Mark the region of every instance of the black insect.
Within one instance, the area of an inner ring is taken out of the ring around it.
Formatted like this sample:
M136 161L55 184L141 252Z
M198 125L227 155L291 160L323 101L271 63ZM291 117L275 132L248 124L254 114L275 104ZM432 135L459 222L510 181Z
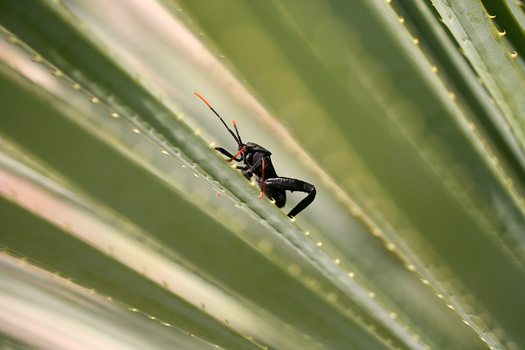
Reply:
M314 199L316 195L316 188L311 184L297 179L282 177L278 177L271 161L271 152L259 145L251 142L243 143L234 120L233 123L236 133L234 134L217 112L213 109L205 99L198 94L194 92L218 117L238 144L238 152L234 155L221 147L215 147L216 150L228 157L229 162L234 160L238 162L243 162L245 166L236 166L247 179L250 179L253 175L261 191L259 199L264 195L275 201L276 206L281 208L285 205L286 199L286 195L285 191L298 191L307 193L309 194L288 213L288 217L294 217L308 206Z

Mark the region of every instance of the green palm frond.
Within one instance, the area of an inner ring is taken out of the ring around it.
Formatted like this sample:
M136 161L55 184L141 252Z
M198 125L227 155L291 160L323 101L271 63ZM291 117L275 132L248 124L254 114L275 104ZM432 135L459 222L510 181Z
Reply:
M497 1L336 1L97 1L7 0L0 3L0 99L0 344L7 349L111 349L485 349L525 349L525 262L524 139L523 14L519 5ZM259 189L213 149L219 145L233 151L236 142L194 92L201 94L228 122L234 118L244 141L253 141L269 149L278 174L310 182L317 187L317 199L294 219L285 216L304 194L292 193L282 211L266 197L257 200Z

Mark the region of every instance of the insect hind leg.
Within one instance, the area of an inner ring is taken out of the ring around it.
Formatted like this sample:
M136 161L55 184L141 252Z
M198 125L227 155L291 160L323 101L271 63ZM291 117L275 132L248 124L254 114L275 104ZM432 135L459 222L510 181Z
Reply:
M316 194L315 186L311 184L301 180L290 178L277 177L275 178L270 178L265 181L266 188L271 189L276 189L294 192L295 191L304 192L308 194L305 198L294 207L288 214L289 217L294 217L311 204L315 198Z

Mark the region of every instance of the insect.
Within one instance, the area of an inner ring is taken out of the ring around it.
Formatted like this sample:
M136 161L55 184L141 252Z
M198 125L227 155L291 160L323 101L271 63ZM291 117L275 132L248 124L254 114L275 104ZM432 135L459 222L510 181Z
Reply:
M220 120L238 144L238 151L234 156L225 149L221 147L215 147L215 149L224 155L229 157L228 162L234 161L239 162L243 162L244 166L236 166L249 181L253 175L261 191L258 198L260 199L263 194L274 201L277 207L282 208L286 202L286 191L294 192L295 191L304 192L308 194L305 198L294 207L288 214L289 217L293 218L312 203L316 195L316 190L314 185L298 179L283 177L279 177L276 172L271 161L271 152L259 145L251 142L243 143L239 134L235 121L233 123L236 134L231 130L220 116L203 97L194 92L214 113Z

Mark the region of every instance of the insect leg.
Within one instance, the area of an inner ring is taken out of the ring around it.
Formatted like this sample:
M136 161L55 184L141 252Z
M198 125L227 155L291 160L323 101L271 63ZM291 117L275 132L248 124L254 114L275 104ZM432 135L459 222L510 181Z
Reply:
M242 175L246 177L249 181L252 177L253 173L257 171L257 170L261 165L261 159L259 159L256 163L250 166L245 164L245 166L243 167L239 167L237 168L242 170L241 171Z
M262 162L262 175L261 186L261 190L260 194L258 198L259 199L263 196L265 183L265 162L263 157Z
M215 150L218 151L224 155L230 158L229 162L230 161L234 160L241 163L242 159L236 158L236 154L235 156L233 155L225 149L221 147L215 147Z
M278 178L269 178L264 182L267 189L276 189L290 191L292 192L297 191L308 193L308 195L291 210L288 214L289 217L294 217L308 206L314 199L316 195L316 191L315 187L311 184L301 180L290 178L276 177Z
M230 162L233 160L237 160L237 156L243 153L246 148L246 146L243 147L234 155L227 161Z

